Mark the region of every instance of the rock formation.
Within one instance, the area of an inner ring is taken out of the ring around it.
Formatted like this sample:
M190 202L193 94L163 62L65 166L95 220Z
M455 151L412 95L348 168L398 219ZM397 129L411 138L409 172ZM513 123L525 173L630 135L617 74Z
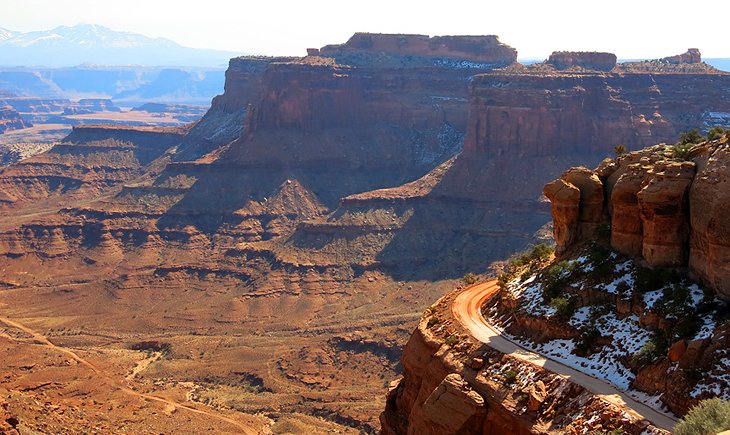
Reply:
M553 66L559 70L571 69L577 67L588 70L605 71L611 71L616 65L617 58L615 54L602 52L580 52L558 51L552 53L549 57L546 63Z
M690 63L688 64L700 63L702 62L700 50L696 48L690 48L684 53L678 55L666 57L661 59L670 63L677 64Z
M273 410L285 416L303 411L366 431L376 430L383 377L397 374L398 362L392 355L414 325L413 308L426 306L458 277L482 270L540 237L549 215L540 187L567 167L586 161L593 164L620 142L634 148L653 138L668 138L712 113L727 113L727 76L720 74L613 74L533 69L514 64L497 72L493 65L512 63L516 53L493 38L405 38L407 48L393 48L401 36L356 37L350 46L326 47L303 58L239 58L231 60L225 90L201 121L182 129L79 127L57 147L0 171L0 288L0 301L14 318L40 318L48 313L59 313L49 333L80 348L124 345L170 338L170 353L144 374L145 387L159 386L164 393L257 413ZM498 428L521 427L509 410L493 405L463 372L463 382L451 378L441 386L445 400L470 400L473 409L444 430L469 426L483 417L471 388L488 403L486 420ZM563 232L595 233L600 197L593 174L582 171L567 181L586 197L584 209L566 202L574 219ZM334 338L355 330L365 335L357 348ZM423 405L447 375L423 386ZM435 395L426 405L443 413L450 405ZM254 403L248 400L251 389L265 391ZM524 392L538 404L543 390ZM559 385L546 383L546 396ZM195 391L178 391L190 382Z
M462 328L451 312L451 303L460 291L456 290L442 298L424 315L404 348L402 358L403 378L392 385L387 397L386 407L380 417L383 435L406 434L514 434L523 435L544 433L557 429L565 433L619 429L628 434L651 433L666 434L645 421L640 421L624 411L602 400L565 378L559 377L537 366L519 361L483 345L476 344Z
M32 126L32 124L23 120L19 113L11 106L0 106L0 135L6 131L25 128Z
M364 54L370 54L381 53L399 56L408 63L416 62L415 58L431 59L432 64L434 58L462 61L485 64L494 67L507 66L516 61L517 53L515 49L500 42L497 36L492 35L484 36L440 36L430 37L425 35L387 34L355 33L345 44L329 45L321 48L317 53L322 56L335 57L340 63L344 60L351 61Z
M718 292L724 298L730 298L730 276L728 266L730 239L726 230L729 223L721 205L727 203L727 190L723 187L727 177L728 150L726 137L694 147L688 161L674 156L672 147L660 145L622 156L613 161L606 161L593 171L577 167L566 172L559 179L545 185L545 194L551 200L554 231L558 252L564 252L573 246L596 237L589 231L602 223L610 224L610 242L613 249L633 258L639 258L652 267L687 267L690 274ZM581 227L581 217L590 225ZM590 180L589 189L580 186Z

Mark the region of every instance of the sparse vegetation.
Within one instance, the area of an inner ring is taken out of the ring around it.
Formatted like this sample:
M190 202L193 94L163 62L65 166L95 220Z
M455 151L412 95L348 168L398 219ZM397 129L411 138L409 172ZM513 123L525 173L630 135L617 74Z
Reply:
M625 145L621 144L614 147L614 152L616 156L620 156L626 153L627 149Z
M672 157L677 160L683 161L687 161L690 156L690 152L694 144L677 144L672 147Z
M710 129L707 135L707 139L711 141L716 140L721 138L725 133L724 129L721 127L717 126L711 129Z
M535 273L539 267L551 259L554 252L554 249L546 244L542 243L534 246L528 250L511 258L508 262L505 272L498 277L498 285L503 289L506 287L507 283L516 277L518 273L523 272L523 277Z
M575 270L576 269L575 264L571 263L566 260L563 260L551 266L545 273L544 278L544 283L545 283L543 296L546 301L550 301L555 298L561 295L564 289L571 281L571 277Z
M722 400L718 398L704 400L690 410L688 414L675 426L674 431L675 435L698 435L715 434L730 429L730 402Z
M475 284L478 280L478 276L472 273L466 273L462 279L462 281L467 285L471 285Z
M449 335L445 340L445 344L446 344L451 347L455 347L454 346L459 343L459 337L455 335Z
M666 285L673 283L677 283L682 279L676 270L661 268L657 268L637 267L635 274L635 287L640 293L644 293L662 288Z
M576 302L575 298L569 297L554 297L550 302L550 306L556 310L556 318L563 321L570 319L575 312L576 308Z
M632 358L635 363L643 365L646 364L650 364L654 362L665 355L668 349L669 345L667 338L664 332L660 330L654 332L654 334L650 340L645 343L639 351L634 354Z
M509 385L514 384L517 380L518 372L514 370L510 369L502 373L502 377L504 385Z
M587 356L593 353L597 350L598 346L598 340L601 336L600 331L594 326L596 325L592 325L583 330L577 342L575 348L576 354L582 356Z
M435 317L431 317L428 321L427 323L427 327L430 328L440 323L440 321L439 319Z
M680 135L678 145L692 145L697 144L703 141L704 137L700 133L698 129L694 129L690 131L684 132Z

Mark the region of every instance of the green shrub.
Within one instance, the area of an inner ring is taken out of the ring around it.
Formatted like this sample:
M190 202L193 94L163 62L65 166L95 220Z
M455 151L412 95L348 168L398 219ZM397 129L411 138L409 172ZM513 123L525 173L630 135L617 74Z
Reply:
M704 137L700 134L698 129L693 129L693 130L681 133L678 145L697 144L703 141Z
M601 334L599 330L593 325L583 331L579 337L578 341L575 348L577 355L583 356L587 356L596 351L598 347L598 339L601 338Z
M574 298L560 297L555 297L550 302L550 306L556 310L555 316L559 319L565 321L571 318L575 312L576 308L576 302Z
M718 398L713 398L701 401L697 406L692 408L684 418L680 420L674 428L675 435L698 435L715 434L730 429L730 402L724 401Z
M462 279L465 284L467 285L471 285L475 284L478 280L478 276L472 273L466 273Z
M677 144L672 147L672 157L678 160L685 161L689 160L691 150L694 144Z
M614 152L616 156L619 156L625 153L626 153L627 149L625 145L624 145L621 144L614 147Z
M451 347L454 347L459 341L459 337L454 335L449 335L445 340L445 344L446 344Z
M514 384L517 380L518 372L514 370L510 369L502 373L503 380L504 384L509 385Z
M657 268L637 267L635 274L635 287L639 292L644 293L662 288L668 284L679 282L681 278L676 270L661 268Z
M711 141L714 140L719 139L723 136L725 132L723 128L718 126L715 127L709 130L707 137L707 139Z
M632 356L634 362L641 364L650 364L654 362L658 359L666 355L669 345L669 343L665 333L661 331L655 331L651 339L644 344L641 349Z
M575 264L571 263L566 260L562 260L549 268L544 275L544 283L545 283L543 296L545 300L549 301L561 295L565 287L571 280L572 275L575 271L576 267Z
M440 321L439 319L435 317L431 317L428 321L427 323L427 327L430 328L431 328L439 323Z

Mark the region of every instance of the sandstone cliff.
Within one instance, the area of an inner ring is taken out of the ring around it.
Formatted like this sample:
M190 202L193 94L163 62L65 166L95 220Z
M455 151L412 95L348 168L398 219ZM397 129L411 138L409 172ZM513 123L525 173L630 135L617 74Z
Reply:
M0 106L0 135L6 131L25 128L32 126L32 124L24 120L20 115L13 107L9 106Z
M588 433L618 429L627 434L666 433L597 397L568 379L553 374L541 368L500 353L484 345L478 344L460 325L451 313L451 303L460 292L457 290L440 299L423 316L404 349L402 358L403 378L391 384L387 398L386 407L380 417L383 434L493 434Z
M610 242L613 249L630 257L640 259L650 267L686 267L690 274L718 292L724 298L730 298L730 273L727 268L730 243L726 230L730 224L722 206L727 203L727 163L729 158L726 135L720 139L695 146L680 156L678 147L659 145L606 161L593 171L583 168L571 169L545 187L545 195L551 200L555 237L559 252L564 252L576 244L597 238L597 228L604 223L610 225Z

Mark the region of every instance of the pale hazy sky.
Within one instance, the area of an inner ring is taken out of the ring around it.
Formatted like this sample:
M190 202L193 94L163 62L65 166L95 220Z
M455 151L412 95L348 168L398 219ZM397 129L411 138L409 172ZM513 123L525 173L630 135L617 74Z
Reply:
M495 1L428 0L414 1L382 0L334 1L314 0L198 0L194 1L150 0L0 0L0 27L21 31L38 30L81 23L100 24L116 30L131 31L154 37L166 37L186 46L227 50L244 53L304 55L306 47L318 47L331 43L344 42L355 31L440 35L461 34L497 34L503 42L517 48L520 58L544 58L554 50L590 50L615 52L619 58L654 58L680 53L691 47L699 47L705 57L730 57L730 0L659 1L639 0L590 1L505 0Z

